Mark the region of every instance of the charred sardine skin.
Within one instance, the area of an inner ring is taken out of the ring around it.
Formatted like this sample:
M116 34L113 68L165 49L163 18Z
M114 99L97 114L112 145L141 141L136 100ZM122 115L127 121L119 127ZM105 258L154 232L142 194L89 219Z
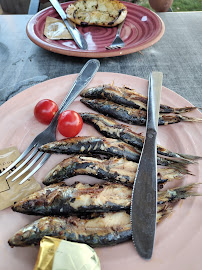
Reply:
M33 244L37 245L44 236L51 236L70 241L84 243L88 244L94 247L101 246L114 245L131 239L130 216L125 212L120 212L118 213L104 213L100 216L95 218L86 219L82 219L76 216L72 216L67 218L55 217L44 217L23 228L16 233L8 242L10 246L28 246ZM112 226L108 227L107 223L109 219L114 221ZM120 222L120 225L117 223Z
M138 110L140 109L135 109L117 104L110 101L103 100L99 99L94 100L90 99L82 98L80 101L92 109L97 111L107 116L110 116L116 119L127 123L132 124L143 126L147 125L146 124L146 111ZM173 116L161 115L159 118L159 125L165 125L170 124L177 123L181 121L181 118L177 115Z
M82 155L77 155L66 159L60 163L50 171L43 181L44 184L47 185L58 182L62 181L76 175L89 175L103 180L115 182L130 186L132 186L134 181L135 173L137 169L138 164L131 161L127 161L126 159L122 158L99 159L99 158L80 156Z
M93 137L87 136L85 137L81 137L69 138L64 140L52 142L41 146L39 149L44 152L54 153L75 154L79 153L83 154L87 154L92 153L101 154L109 156L115 156L124 157L129 160L138 161L139 159L140 154L140 150L136 149L133 147L121 141L114 139L103 137Z
M92 185L79 183L71 186L55 184L38 191L14 204L12 208L14 211L26 214L39 215L61 215L68 216L82 213L111 212L129 210L131 202L132 188L126 187L120 184L113 183L97 184ZM198 194L192 190L198 185L194 184L186 186L158 192L158 199L157 203L161 205L170 202L175 202L179 200L184 199L190 196L197 196Z
M93 218L93 214L90 218L80 218L75 216L71 216L67 218L57 217L44 217L26 226L18 231L14 236L9 239L8 243L11 247L18 246L22 246L37 245L44 236L51 236L70 241L76 242L85 243L93 247L98 247L114 245L123 242L127 241L131 239L131 232L130 215L123 211L120 212L110 213L103 213L99 216ZM162 218L170 213L170 209L164 206L158 207L157 222L159 222Z
M80 113L80 115L85 123L92 124L95 128L98 131L104 136L116 139L120 139L125 142L141 149L142 149L144 140L144 136L140 134L133 132L128 126L121 124L120 124L111 118L106 116L102 114L98 114L85 112L84 113Z
M110 116L118 120L131 124L142 125L146 125L146 111L136 110L138 109L133 109L119 105L110 101L103 100L99 99L94 100L90 99L82 98L80 101L90 108L99 112L107 116Z
M119 139L131 145L140 149L142 149L144 141L144 136L133 131L129 126L122 124L120 124L111 118L108 117L102 114L98 114L86 112L82 113L79 113L85 123L92 124L95 128L98 131L103 135L107 137L118 139ZM201 158L202 157L190 155L177 153L176 153L165 148L159 145L157 145L157 150L158 154L179 159L183 159L194 160Z
M89 98L94 99L94 98L105 99L112 101L118 104L138 109L147 110L147 104L148 98L136 92L135 90L125 86L121 87L114 86L110 85L99 85L101 86L94 87L87 89L86 89L82 92L81 96L85 98ZM192 107L174 108L167 105L160 104L160 113L182 113L189 112L195 109L196 109L196 107Z
M81 93L81 97L94 99L95 98L102 99L106 99L114 102L121 105L125 105L131 107L139 109L143 109L146 110L147 101L146 98L135 92L133 92L135 96L133 101L124 93L124 87L122 88L117 87L109 85L104 85L87 89L86 89Z
M64 140L57 141L48 143L39 147L39 150L43 152L53 153L70 154L88 154L92 153L105 155L110 156L124 157L128 160L138 162L140 157L141 150L134 147L122 141L110 138L102 137L95 137L85 136L87 137L82 137L68 138ZM157 162L159 165L181 167L192 162L185 160L174 161L161 157L157 157Z
M141 109L136 109L121 105L115 103L107 100L96 99L96 100L84 98L83 97L80 101L87 106L94 110L107 116L109 116L121 121L131 124L139 125L141 126L145 126L146 124L146 111L140 110ZM183 116L179 114L168 115L164 114L160 114L159 116L159 120L158 125L165 125L177 123L182 121L193 122L202 122L202 119Z
M60 182L71 177L78 175L89 175L107 181L119 183L127 186L132 187L134 182L135 177L138 165L137 163L127 160L123 158L118 158L114 157L109 159L100 159L97 157L91 157L79 155L74 156L64 160L53 168L43 180L43 184L48 185ZM182 168L179 169L175 168L168 168L158 168L158 183L161 184L176 179L181 179L184 175L189 173L186 169Z
M86 213L91 212L105 212L114 211L129 210L130 201L131 195L131 189L127 187L120 184L111 183L111 184L106 183L104 184L96 184L92 185L79 183L69 186L64 183L60 184L54 184L44 188L40 191L36 192L14 204L11 210L18 212L35 215L56 215L67 216L71 214Z

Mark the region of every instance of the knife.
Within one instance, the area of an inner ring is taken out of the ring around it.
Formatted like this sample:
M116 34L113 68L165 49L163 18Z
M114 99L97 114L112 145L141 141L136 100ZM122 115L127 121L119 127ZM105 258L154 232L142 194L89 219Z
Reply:
M66 14L62 8L58 0L49 0L62 19L66 26L73 38L76 43L80 49L87 50L88 48L87 42L86 41L83 36L78 30L74 24L68 19Z
M132 239L137 251L142 258L147 259L151 259L153 250L154 241L156 225L157 207L157 145L156 140L158 124L160 101L160 97L162 85L163 74L160 72L151 72L149 80L147 112L147 119L145 140L140 158L137 172L133 187L130 215L131 216L132 234Z

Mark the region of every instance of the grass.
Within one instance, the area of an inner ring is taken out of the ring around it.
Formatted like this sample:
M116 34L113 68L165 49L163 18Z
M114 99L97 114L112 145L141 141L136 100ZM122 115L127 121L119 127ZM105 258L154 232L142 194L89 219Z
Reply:
M186 11L202 11L202 0L174 0L172 6L172 8L173 12ZM143 6L150 9L152 8L150 6L148 0L139 0L137 1L133 1L135 2L139 5Z

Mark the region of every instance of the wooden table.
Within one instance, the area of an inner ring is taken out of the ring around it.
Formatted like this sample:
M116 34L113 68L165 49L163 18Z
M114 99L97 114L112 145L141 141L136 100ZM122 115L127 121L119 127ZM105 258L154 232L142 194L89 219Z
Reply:
M202 107L202 96L201 92L202 80L202 33L201 29L202 21L202 12L168 12L159 14L165 24L166 29L163 37L159 42L141 52L134 53L129 55L100 59L101 65L99 71L104 72L108 72L123 73L148 79L149 73L153 70L163 71L164 75L163 85L179 94L196 106ZM83 65L89 59L83 58L71 57L57 54L47 51L39 47L30 41L25 31L27 23L31 17L30 15L1 15L0 18L0 75L1 73L0 82L0 105L7 100L18 93L36 84L49 79L68 74L78 73Z

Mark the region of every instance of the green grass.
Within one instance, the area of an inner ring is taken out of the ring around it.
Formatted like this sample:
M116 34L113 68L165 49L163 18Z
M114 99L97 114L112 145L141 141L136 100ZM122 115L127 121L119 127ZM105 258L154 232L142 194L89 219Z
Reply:
M173 12L186 11L202 11L202 0L174 0L172 6L172 8ZM148 0L140 0L136 1L133 1L140 5L148 8L151 9L150 5L149 4Z

